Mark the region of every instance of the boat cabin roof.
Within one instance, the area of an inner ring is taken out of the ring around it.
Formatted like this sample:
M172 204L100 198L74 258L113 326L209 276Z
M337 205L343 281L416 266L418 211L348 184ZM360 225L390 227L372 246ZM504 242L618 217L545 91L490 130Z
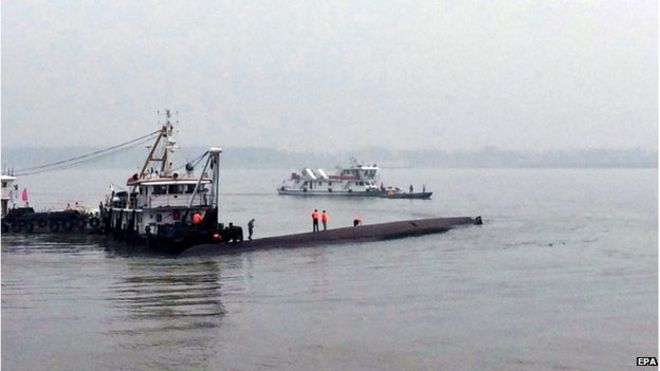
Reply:
M179 177L175 179L176 178L170 177L161 177L142 179L135 179L132 177L127 180L127 185L132 186L137 186L142 185L146 186L153 185L168 185L191 184L196 184L199 182L199 178L195 178L189 177L183 178ZM203 178L200 183L205 184L211 183L211 179L207 178Z
M351 169L370 170L378 170L379 168L376 164L370 165L357 164L357 165L345 168L343 169Z

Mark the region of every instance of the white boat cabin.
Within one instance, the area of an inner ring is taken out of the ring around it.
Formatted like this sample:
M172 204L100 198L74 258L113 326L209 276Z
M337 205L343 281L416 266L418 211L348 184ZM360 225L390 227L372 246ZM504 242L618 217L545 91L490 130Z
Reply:
M8 214L9 208L9 203L11 200L11 193L13 190L13 183L17 179L13 176L2 174L1 177L1 212L3 217Z
M377 195L380 189L377 183L379 176L379 167L376 165L366 165L354 163L352 166L345 168L338 168L336 173L332 175L327 175L323 169L304 168L299 174L294 172L289 179L284 180L282 184L278 189L279 194L311 194L356 195Z

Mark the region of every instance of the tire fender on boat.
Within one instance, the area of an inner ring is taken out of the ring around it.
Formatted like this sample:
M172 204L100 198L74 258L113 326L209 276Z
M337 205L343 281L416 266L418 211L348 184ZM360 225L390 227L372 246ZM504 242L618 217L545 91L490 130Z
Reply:
M23 226L21 222L13 222L11 226L11 231L15 233L19 233L22 232L23 228Z
M92 217L89 221L89 223L90 227L95 228L96 228L100 225L100 221L99 218L95 217Z
M62 226L63 231L68 232L72 231L74 227L74 222L70 220L65 220L67 221L63 221Z
M79 231L84 231L87 225L87 220L83 218L84 219L79 219L76 223L76 225Z

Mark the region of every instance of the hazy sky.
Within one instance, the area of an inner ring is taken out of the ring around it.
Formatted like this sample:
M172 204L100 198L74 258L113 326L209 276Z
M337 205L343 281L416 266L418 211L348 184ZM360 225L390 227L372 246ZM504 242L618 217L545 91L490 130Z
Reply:
M657 148L658 108L657 1L445 1L441 2L361 0L339 1L39 1L11 0L2 2L2 146L111 145L157 129L157 111L168 106L179 111L178 142L183 145L263 146L299 150L346 150L354 146L388 146L398 149L476 149L487 145L519 150L590 148Z

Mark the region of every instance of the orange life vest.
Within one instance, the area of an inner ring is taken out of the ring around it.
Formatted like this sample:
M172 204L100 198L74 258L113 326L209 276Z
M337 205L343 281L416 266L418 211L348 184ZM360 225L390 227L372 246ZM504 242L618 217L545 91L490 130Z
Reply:
M328 214L326 213L322 213L321 217L323 222L327 222L328 220Z
M318 220L319 218L319 213L317 212L312 212L312 219L314 220Z

